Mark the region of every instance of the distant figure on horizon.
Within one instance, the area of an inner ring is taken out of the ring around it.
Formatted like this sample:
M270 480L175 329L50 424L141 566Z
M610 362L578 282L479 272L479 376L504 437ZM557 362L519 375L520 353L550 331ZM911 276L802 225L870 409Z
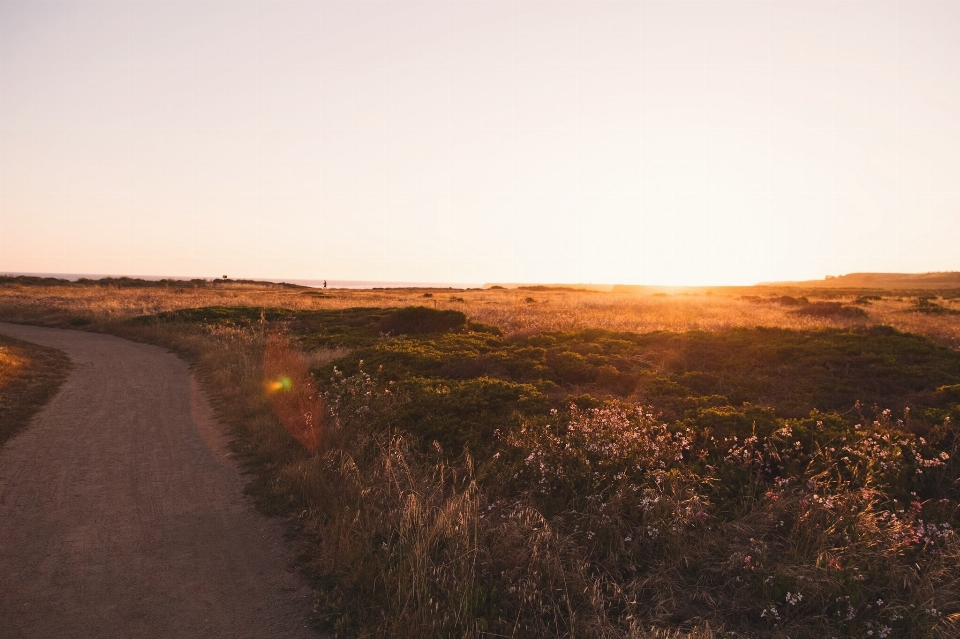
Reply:
M327 287L327 282L325 279L323 283L323 288L326 289Z

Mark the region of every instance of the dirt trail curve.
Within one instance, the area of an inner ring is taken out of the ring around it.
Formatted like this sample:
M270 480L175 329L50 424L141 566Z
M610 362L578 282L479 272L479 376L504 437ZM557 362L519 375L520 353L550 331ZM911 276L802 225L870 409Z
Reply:
M162 349L104 335L0 323L0 332L16 338L61 349L75 364L59 394L36 416L30 426L0 449L0 638L134 638L316 638L307 625L310 591L290 568L293 552L283 539L281 523L261 516L242 493L244 481L226 451L224 436L184 362Z

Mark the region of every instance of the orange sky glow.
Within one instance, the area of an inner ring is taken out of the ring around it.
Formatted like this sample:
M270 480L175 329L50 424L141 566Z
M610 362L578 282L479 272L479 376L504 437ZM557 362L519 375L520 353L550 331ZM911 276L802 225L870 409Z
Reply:
M675 1L452 0L20 1L0 0L0 271L438 282L586 282L709 285L820 278L844 272L960 270L955 241L960 231L960 1L807 0Z

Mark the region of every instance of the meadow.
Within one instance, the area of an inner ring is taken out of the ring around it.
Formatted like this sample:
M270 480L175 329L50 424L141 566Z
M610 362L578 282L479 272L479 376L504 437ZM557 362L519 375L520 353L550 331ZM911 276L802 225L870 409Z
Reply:
M960 414L960 305L954 291L809 290L785 287L644 292L599 292L552 288L320 290L237 282L170 282L160 285L118 280L78 284L8 279L0 281L0 319L110 332L168 346L188 359L235 436L234 448L254 475L249 489L263 510L285 516L303 545L303 569L314 585L316 623L339 636L590 637L955 637L960 631L960 544L953 531L960 523L956 424Z

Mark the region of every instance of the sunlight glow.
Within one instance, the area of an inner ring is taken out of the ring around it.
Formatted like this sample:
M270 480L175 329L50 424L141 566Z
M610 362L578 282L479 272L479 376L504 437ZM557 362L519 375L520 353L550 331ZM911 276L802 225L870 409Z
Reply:
M337 2L38 2L0 0L0 191L0 271L147 275L427 282L562 282L688 285L749 284L866 271L935 271L956 269L954 238L960 234L960 195L955 178L960 155L960 49L956 46L960 12L956 2L766 2L690 1L452 2L448 0Z

